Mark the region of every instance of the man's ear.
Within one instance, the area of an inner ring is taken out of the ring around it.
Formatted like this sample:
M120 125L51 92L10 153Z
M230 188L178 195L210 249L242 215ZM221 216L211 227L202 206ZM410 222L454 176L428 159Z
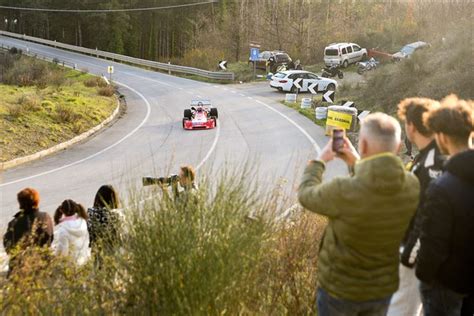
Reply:
M364 157L367 155L368 151L368 143L366 139L364 138L363 137L360 141L360 154L363 158Z
M401 149L401 145L402 145L400 141L397 146L395 154L399 155L398 154L400 153Z

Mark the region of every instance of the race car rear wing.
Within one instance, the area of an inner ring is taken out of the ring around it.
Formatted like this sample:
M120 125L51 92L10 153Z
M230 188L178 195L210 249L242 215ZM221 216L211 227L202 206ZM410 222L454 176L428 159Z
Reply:
M194 106L198 106L199 103L202 103L203 106L211 106L211 101L207 99L208 100L200 99L194 99L196 100L191 100L191 104L189 105Z

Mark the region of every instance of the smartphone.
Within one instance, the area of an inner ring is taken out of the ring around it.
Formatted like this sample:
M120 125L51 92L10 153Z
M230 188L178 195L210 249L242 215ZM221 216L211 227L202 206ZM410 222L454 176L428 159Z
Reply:
M345 130L343 129L334 129L332 133L332 148L334 152L339 152L344 146L344 142Z

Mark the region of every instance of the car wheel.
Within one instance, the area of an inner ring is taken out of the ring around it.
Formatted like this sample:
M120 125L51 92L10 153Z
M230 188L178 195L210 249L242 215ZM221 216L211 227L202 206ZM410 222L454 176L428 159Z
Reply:
M368 60L367 59L367 55L364 53L362 56L361 60L364 61Z
M186 118L183 118L182 123L183 130L185 128L185 124L187 120Z
M214 123L214 127L217 127L217 117L213 117Z
M344 79L342 78L344 77L342 72L341 71L338 75L339 80L340 79Z
M347 68L349 63L348 64L348 60L344 60L343 65L342 63L343 68Z
M218 112L217 108L211 108L210 111L210 116L213 117L218 118Z
M336 89L335 85L331 83L331 84L328 85L326 89L326 91L335 91Z
M188 119L191 119L192 117L192 113L190 109L186 109L184 110L184 114L183 116Z

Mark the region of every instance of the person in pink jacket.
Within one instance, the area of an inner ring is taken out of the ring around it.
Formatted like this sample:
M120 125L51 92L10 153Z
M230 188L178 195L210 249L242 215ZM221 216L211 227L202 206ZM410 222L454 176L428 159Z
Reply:
M89 244L89 235L87 227L87 213L84 207L72 200L69 199L62 202L62 203L57 209L54 216L55 225L54 234L54 238L52 246L54 253L59 256L67 257L78 265L83 265L88 261L91 255Z

